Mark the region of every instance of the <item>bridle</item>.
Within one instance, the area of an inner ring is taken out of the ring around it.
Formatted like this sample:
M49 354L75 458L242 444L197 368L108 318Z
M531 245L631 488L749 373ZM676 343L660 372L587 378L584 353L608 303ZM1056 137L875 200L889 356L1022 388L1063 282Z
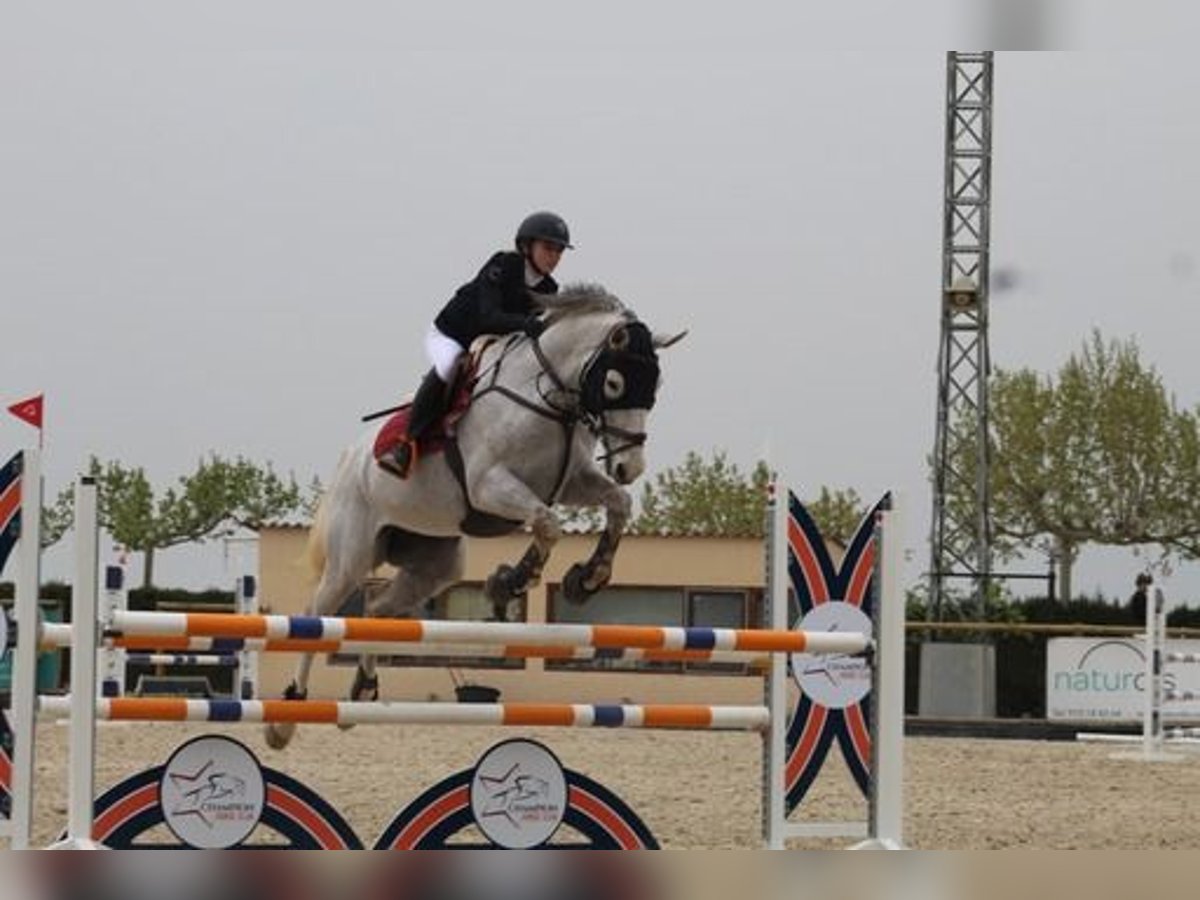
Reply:
M560 417L573 417L580 422L603 444L605 451L598 457L608 465L609 460L627 451L644 445L647 439L646 431L636 432L613 425L607 418L607 413L617 408L632 408L627 406L615 406L604 402L602 385L607 367L603 363L611 337L611 331L609 338L596 347L580 371L578 386L573 388L567 386L543 351L539 340L533 338L533 350L542 368L537 385L539 395L549 408L555 409ZM566 407L555 406L542 384L543 376L551 381L559 395L570 397L572 402ZM616 438L625 441L614 448L610 438ZM650 409L654 400L652 392L644 408ZM655 379L657 381L657 363L654 359Z
M658 364L647 328L634 320L628 320L613 327L593 351L581 369L575 385L570 386L547 356L538 337L512 335L504 346L498 359L476 382L488 382L473 393L472 402L493 391L538 415L561 424L564 432L565 449L550 501L556 498L566 478L575 428L581 425L602 444L604 451L599 457L608 473L612 475L612 459L646 443L647 433L622 428L609 421L608 413L621 408L652 408L658 375ZM527 340L530 344L540 369L534 383L540 404L497 382L504 359L522 342ZM631 400L624 398L616 402L609 401L602 390L608 361L613 361L616 368L630 370L635 376ZM623 349L612 348L612 338L622 328L627 334L635 328L645 332L641 350L627 349L633 342L627 339Z

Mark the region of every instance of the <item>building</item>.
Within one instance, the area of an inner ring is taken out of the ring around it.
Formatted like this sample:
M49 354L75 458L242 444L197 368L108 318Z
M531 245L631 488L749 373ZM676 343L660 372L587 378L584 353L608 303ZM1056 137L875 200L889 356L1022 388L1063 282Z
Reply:
M612 584L580 607L564 603L557 588L569 565L589 557L597 537L570 533L560 541L546 567L542 584L530 590L526 609L509 611L509 618L533 622L572 622L729 627L758 627L761 622L764 578L763 542L760 538L625 536L617 554ZM431 647L412 647L380 660L381 697L393 700L454 700L457 685L480 685L497 689L502 700L598 703L675 703L756 704L762 701L762 678L753 663L677 662L463 658L430 655ZM306 527L276 526L263 529L260 535L260 600L264 613L303 614L315 584L305 556ZM434 618L487 619L492 609L481 593L484 580L500 563L515 563L525 550L530 536L521 533L494 539L467 539L465 581L435 600ZM330 655L317 659L310 683L310 697L341 698L347 696L355 665L354 657ZM294 654L264 654L260 661L260 692L263 697L280 696L293 675ZM350 605L341 614L360 614L361 605Z

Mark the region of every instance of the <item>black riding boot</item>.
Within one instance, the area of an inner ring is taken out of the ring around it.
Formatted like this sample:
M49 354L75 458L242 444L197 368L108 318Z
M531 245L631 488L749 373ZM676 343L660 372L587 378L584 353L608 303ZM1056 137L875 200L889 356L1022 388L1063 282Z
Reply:
M413 400L408 425L408 435L411 440L417 440L444 414L446 405L447 385L442 381L435 368L431 368L424 377Z
M445 412L447 388L434 367L425 375L411 405L406 437L391 453L380 460L381 466L402 479L406 479L417 459L417 446L420 438Z

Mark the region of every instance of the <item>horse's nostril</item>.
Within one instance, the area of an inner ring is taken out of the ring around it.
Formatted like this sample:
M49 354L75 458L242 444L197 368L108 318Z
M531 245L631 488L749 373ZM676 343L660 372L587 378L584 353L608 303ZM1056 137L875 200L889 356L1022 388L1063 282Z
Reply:
M625 481L626 469L624 463L618 463L615 468L615 474L618 481L623 483Z

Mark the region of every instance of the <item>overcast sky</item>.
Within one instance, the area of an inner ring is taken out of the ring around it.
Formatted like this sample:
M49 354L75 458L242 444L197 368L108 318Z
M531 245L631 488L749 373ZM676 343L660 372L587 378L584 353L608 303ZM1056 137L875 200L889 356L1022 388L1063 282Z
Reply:
M723 448L745 469L767 454L805 495L824 485L855 488L866 499L894 486L906 497L910 581L927 566L931 498L926 479L934 426L942 213L945 54L932 48L945 20L881 11L875 23L931 50L813 50L809 14L777 2L697 15L690 5L593 4L589 12L548 3L421 6L265 2L229 4L78 4L68 17L45 3L12 14L0 33L0 293L5 314L0 396L7 403L44 390L48 406L48 492L55 494L91 454L144 466L162 484L211 451L268 461L303 480L328 476L364 412L394 403L425 370L420 337L441 305L533 208L551 207L569 219L577 245L556 274L606 284L656 330L690 329L690 338L663 357L665 383L651 421L650 472L678 463L687 451ZM1095 327L1111 338L1133 337L1183 405L1196 406L1200 219L1200 125L1194 112L1200 73L1184 54L1111 52L998 54L996 66L993 264L1019 272L1017 289L993 297L991 348L997 366L1055 371ZM1126 553L1088 552L1076 572L1077 589L1127 595L1136 563ZM170 551L157 561L161 581L195 586L223 578L215 555ZM1200 565L1183 565L1167 589L1200 599ZM0 447L16 450L35 433L9 417L0 424Z

